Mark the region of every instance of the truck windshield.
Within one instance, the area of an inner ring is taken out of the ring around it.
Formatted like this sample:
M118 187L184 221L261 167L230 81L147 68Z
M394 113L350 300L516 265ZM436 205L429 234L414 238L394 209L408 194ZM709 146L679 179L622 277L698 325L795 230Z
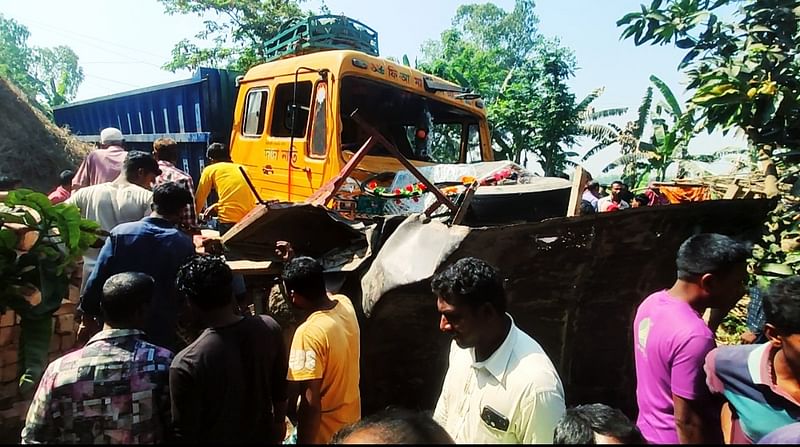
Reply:
M342 125L341 140L343 150L356 151L369 136L348 117L357 108L360 115L392 143L409 159L439 163L456 163L465 161L462 153L466 156L479 150L479 143L476 139L479 118L466 111L438 101L371 80L351 76L342 79L340 112ZM390 156L390 151L378 144L371 149L369 155L380 156ZM481 161L473 159L468 161Z

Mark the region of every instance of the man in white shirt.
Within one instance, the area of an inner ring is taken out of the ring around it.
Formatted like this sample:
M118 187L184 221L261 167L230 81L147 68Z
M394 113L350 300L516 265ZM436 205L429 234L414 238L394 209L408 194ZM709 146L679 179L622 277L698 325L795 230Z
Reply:
M630 208L630 205L626 201L622 199L622 193L625 189L624 184L618 180L611 183L611 194L598 200L597 207L598 212L606 212Z
M130 151L124 161L122 171L114 181L99 184L86 187L74 192L66 202L77 206L80 210L83 218L93 220L99 223L102 230L109 232L116 226L122 223L137 221L151 213L152 194L150 190L155 179L161 172L155 159L147 153L138 151ZM84 255L83 275L81 289L82 293L87 280L93 269L99 252L99 248L90 248Z
M437 298L437 306L441 315L440 329L454 338L449 357L449 366L433 418L443 426L456 443L552 443L555 426L565 411L564 391L560 378L551 361L538 343L517 327L506 309L506 298L501 279L495 269L484 261L474 258L463 258L436 275L432 282L432 289Z

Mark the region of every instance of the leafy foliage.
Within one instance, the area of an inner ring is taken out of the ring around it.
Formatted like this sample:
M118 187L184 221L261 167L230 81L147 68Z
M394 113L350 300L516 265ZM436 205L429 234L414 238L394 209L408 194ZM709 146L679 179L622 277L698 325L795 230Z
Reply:
M12 308L20 316L22 329L20 347L21 387L29 387L36 382L46 366L49 343L52 331L51 318L68 292L68 281L70 270L86 250L96 239L95 232L100 226L95 222L82 219L76 206L64 204L52 205L44 194L24 189L9 192L4 204L0 206L0 287L0 313Z
M194 69L200 66L206 66L231 69L244 72L253 66L266 60L264 43L276 35L282 24L288 20L307 16L301 9L299 0L159 0L164 6L167 14L191 14L203 18L204 29L194 36L197 40L209 42L209 46L202 47L187 38L175 44L172 51L172 59L162 67L173 72L180 69Z
M49 113L52 107L72 100L84 78L83 69L79 66L77 54L67 46L58 46L51 48L30 47L27 43L30 34L27 28L12 19L6 19L0 13L0 75L8 79L18 86L42 111Z
M463 5L458 8L451 28L443 32L439 41L427 41L422 48L423 59L418 68L457 83L482 94L486 100L488 118L493 127L492 138L500 157L523 163L531 156L540 164L545 175L561 174L572 163L569 158L574 154L565 149L572 145L578 132L579 106L565 81L574 75L575 63L572 53L557 41L544 39L537 31L538 20L533 11L534 2L530 0L518 0L512 12L508 12L491 3Z

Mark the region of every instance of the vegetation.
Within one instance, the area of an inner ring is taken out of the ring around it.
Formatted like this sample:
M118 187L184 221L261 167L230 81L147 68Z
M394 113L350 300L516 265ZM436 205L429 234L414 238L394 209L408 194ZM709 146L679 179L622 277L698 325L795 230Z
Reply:
M27 43L30 33L25 26L0 14L0 75L15 83L37 107L49 114L52 107L65 103L74 98L84 78L83 71L79 65L77 55L67 46L60 46L49 48L30 47Z
M64 204L52 205L44 194L24 189L10 191L0 209L0 313L10 309L19 314L21 327L19 371L20 385L23 391L28 391L39 379L47 363L47 357L52 331L52 314L60 307L63 298L67 296L70 272L75 263L96 239L95 232L99 227L97 223L82 219L77 206Z
M491 3L463 5L458 8L452 27L442 33L439 41L428 41L423 48L423 58L418 68L479 92L486 100L488 118L493 127L492 140L498 149L498 158L505 158L524 165L530 156L540 164L545 175L558 175L574 163L570 159L578 154L566 150L574 144L579 131L579 105L565 82L574 75L575 62L571 51L561 46L558 41L543 38L537 31L538 20L533 12L534 2L530 0L518 0L513 11L508 12Z
M210 46L201 47L189 39L184 39L174 45L172 52L172 59L162 67L173 72L180 69L194 69L201 66L225 68L243 72L255 65L265 61L264 43L274 36L286 20L304 17L308 14L300 9L299 0L159 0L164 6L167 14L192 14L204 19L204 29L193 37L198 40L208 42Z

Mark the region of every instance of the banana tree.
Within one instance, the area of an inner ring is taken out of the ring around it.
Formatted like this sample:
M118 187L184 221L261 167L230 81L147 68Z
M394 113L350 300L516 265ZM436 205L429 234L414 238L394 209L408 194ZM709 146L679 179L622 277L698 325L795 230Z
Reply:
M10 309L19 315L21 328L19 362L20 389L24 392L29 391L41 375L46 364L52 329L52 315L60 306L68 291L70 273L76 262L95 240L98 223L82 219L77 206L64 204L52 205L44 194L24 189L10 191L0 207L0 313Z

